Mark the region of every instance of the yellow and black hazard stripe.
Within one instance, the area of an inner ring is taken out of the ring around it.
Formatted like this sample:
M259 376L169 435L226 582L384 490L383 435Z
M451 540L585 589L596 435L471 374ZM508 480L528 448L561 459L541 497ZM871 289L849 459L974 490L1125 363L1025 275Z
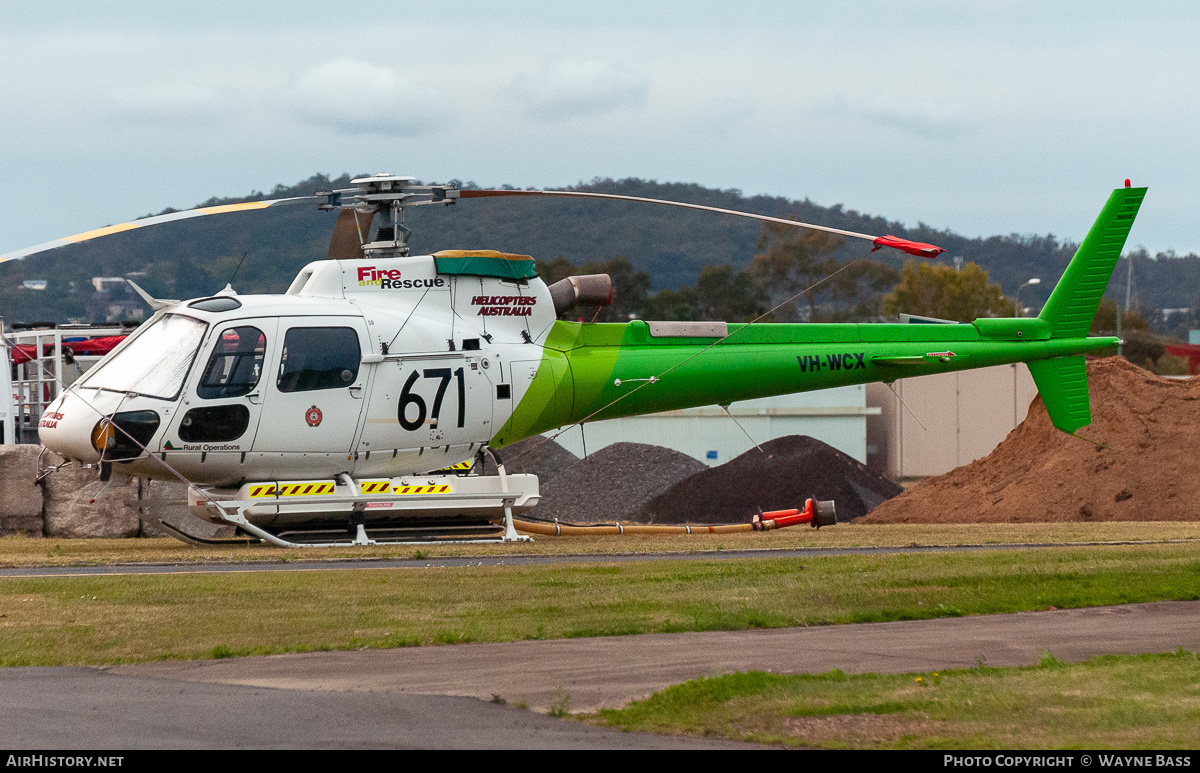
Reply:
M251 499L285 496L310 496L332 494L335 490L335 481L303 481L302 482L280 483L265 483L251 484L248 488L248 495Z
M469 459L446 467L441 468L426 474L447 474L454 473L459 474L469 472L472 466L473 461Z
M391 481L385 479L383 480L366 480L360 482L360 490L362 494L369 494L390 493Z
M306 481L305 482L283 483L278 484L279 496L284 497L328 495L335 493L335 481Z
M451 488L449 484L437 484L433 485L415 486L410 485L404 486L392 486L392 493L396 495L411 495L442 494L451 493Z

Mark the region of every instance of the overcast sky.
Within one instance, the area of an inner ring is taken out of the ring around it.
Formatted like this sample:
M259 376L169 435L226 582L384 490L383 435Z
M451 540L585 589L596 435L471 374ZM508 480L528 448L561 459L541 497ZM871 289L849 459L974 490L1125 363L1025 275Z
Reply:
M224 2L57 2L0 4L0 180L6 190L0 253L166 208L188 208L213 195L234 196L323 173L390 172L437 182L457 178L487 185L562 186L601 176L681 181L836 204L913 224L921 221L971 236L1018 232L1081 238L1110 191L1128 177L1151 188L1129 243L1154 250L1199 251L1200 4L1181 2L654 2L591 4L585 8L561 2Z

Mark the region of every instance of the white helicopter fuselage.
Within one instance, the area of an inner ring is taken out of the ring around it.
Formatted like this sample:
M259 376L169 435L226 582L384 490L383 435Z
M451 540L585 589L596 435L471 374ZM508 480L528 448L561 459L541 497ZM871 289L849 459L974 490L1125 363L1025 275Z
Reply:
M303 268L284 295L235 295L231 291L165 308L50 406L41 420L40 439L47 448L84 463L113 461L113 472L140 477L174 479L172 468L192 482L224 487L281 479L330 478L346 473L357 479L420 474L469 459L495 436L526 392L542 360L542 345L556 318L549 290L540 279L510 280L486 276L439 274L433 256L316 261ZM136 443L124 433L100 426L105 415L136 437Z

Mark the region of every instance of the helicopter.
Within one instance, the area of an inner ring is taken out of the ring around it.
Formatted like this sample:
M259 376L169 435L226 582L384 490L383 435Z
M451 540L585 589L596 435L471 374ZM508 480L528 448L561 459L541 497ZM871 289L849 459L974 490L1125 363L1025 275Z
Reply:
M533 257L487 250L444 250L428 255L409 255L404 209L498 196L580 196L683 207L825 231L932 259L944 250L933 245L681 202L581 191L493 190L419 184L414 178L382 174L352 180L353 188L317 191L315 195L199 208L102 228L0 256L0 262L127 230L190 218L302 203L339 211L326 259L306 264L282 295L239 295L229 286L212 296L184 301L157 299L130 283L155 311L150 319L48 406L39 423L40 442L67 460L130 476L188 481L191 514L272 544L290 546L418 540L449 532L459 539L520 540L512 519L537 505L537 476L506 473L498 452L523 439L576 423L1018 362L1027 362L1054 426L1070 434L1091 422L1084 355L1116 347L1118 339L1086 334L1145 193L1129 183L1113 191L1038 317L978 319L968 324L916 318L923 323L803 324L652 321L593 323L563 321L558 316L577 306L603 306L613 299L608 275L573 276L549 286L538 277ZM485 455L494 456L498 475L479 475ZM194 536L167 524L181 540Z

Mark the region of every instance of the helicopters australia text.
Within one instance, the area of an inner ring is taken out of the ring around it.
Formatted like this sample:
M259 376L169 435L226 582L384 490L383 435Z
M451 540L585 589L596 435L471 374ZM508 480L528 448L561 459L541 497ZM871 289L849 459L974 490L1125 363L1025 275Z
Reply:
M824 369L832 371L866 369L867 365L865 361L866 353L845 353L822 356L796 356L802 372L819 372Z
M39 423L39 427L52 428L56 427L59 420L63 419L63 413L51 411L46 411L43 414Z
M471 305L480 306L478 316L530 316L537 299L533 296L473 296Z

